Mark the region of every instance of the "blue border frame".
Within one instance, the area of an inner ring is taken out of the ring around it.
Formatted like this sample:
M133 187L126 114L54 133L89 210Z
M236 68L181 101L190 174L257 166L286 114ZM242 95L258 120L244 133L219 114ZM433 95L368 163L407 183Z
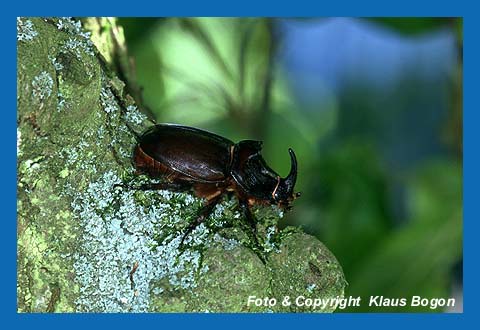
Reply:
M5 143L4 156L8 158L1 162L3 181L1 188L3 211L3 230L5 234L2 238L3 270L0 274L3 286L3 294L0 299L3 325L7 326L10 320L16 327L47 328L63 327L84 329L88 327L135 328L162 328L166 326L179 327L190 326L196 329L206 327L210 328L262 326L279 328L295 328L299 326L332 327L357 326L400 328L407 326L430 326L442 328L465 325L470 321L478 323L475 313L478 302L477 268L474 264L476 247L474 237L479 231L476 188L479 184L479 171L480 165L476 140L480 142L478 88L476 83L480 76L478 35L480 24L473 5L458 1L433 0L423 1L405 0L397 3L376 0L362 1L326 1L312 5L304 0L298 0L287 4L276 2L272 5L250 0L234 3L216 0L212 1L188 1L158 2L154 5L136 1L130 3L117 1L113 4L97 1L81 1L74 3L55 1L48 5L43 1L24 1L18 4L22 7L10 13L11 9L6 9L5 19L1 20L2 30L8 37L3 39L4 43L12 44L12 48L3 48L4 69L7 73L1 81L3 94L7 104L3 112L1 136ZM6 77L16 78L16 50L16 38L13 32L15 16L61 16L73 13L77 16L149 16L153 15L164 16L449 16L460 16L464 18L464 210L464 314L337 314L331 315L289 314L145 314L112 315L88 314L16 314L16 233L16 164L16 152L14 141L16 134L16 102L13 97L16 93L16 85Z

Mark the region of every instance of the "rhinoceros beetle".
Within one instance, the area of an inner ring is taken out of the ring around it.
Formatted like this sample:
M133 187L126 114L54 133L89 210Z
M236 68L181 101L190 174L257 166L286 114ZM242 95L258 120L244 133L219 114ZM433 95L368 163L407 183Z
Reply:
M246 140L235 143L225 138L207 131L192 127L170 124L157 124L146 130L139 138L138 144L135 146L133 160L138 173L145 174L152 178L161 179L161 183L153 183L144 185L139 189L148 190L159 190L163 189L177 191L193 190L196 196L206 199L206 203L200 211L196 220L188 226L182 240L199 224L207 218L226 193L235 193L245 217L256 233L256 223L250 208L256 204L272 204L288 210L292 201L301 194L293 192L297 176L297 164L295 153L290 148L291 168L290 173L283 179L268 166L260 153L262 146L262 141Z

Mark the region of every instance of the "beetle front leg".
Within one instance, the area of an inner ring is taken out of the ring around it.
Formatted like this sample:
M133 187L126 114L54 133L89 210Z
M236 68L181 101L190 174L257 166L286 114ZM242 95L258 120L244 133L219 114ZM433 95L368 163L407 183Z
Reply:
M263 249L258 240L257 233L257 231L256 220L251 211L250 207L247 202L240 201L240 206L247 221L250 226L253 240L255 247L255 251L257 255L265 265L266 262L265 257L263 254Z
M255 237L256 237L257 231L256 222L254 217L252 213L248 204L249 203L244 202L240 202L240 206L245 217L247 221L250 226Z

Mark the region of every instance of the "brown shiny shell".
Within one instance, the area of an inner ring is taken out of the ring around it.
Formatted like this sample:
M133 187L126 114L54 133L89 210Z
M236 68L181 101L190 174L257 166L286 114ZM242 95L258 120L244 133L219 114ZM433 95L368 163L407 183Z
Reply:
M148 174L153 177L172 177L195 182L215 183L224 181L229 177L232 159L233 142L218 135L202 130L186 126L166 124L160 124L152 127L142 135L134 153L134 161L137 169Z

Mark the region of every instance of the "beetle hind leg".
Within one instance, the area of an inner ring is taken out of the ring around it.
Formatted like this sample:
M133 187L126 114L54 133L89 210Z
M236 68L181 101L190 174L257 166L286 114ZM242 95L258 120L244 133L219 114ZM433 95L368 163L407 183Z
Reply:
M117 184L113 186L116 187L124 187L129 189L146 191L153 190L167 190L177 192L183 192L188 191L192 189L192 185L187 183L178 183L163 182L159 183L149 183L138 185L140 186L127 185Z
M188 191L192 189L192 185L187 183L178 183L163 182L159 183L152 183L144 184L140 185L138 189L141 190L145 191L150 190L167 190L177 192L183 192Z

